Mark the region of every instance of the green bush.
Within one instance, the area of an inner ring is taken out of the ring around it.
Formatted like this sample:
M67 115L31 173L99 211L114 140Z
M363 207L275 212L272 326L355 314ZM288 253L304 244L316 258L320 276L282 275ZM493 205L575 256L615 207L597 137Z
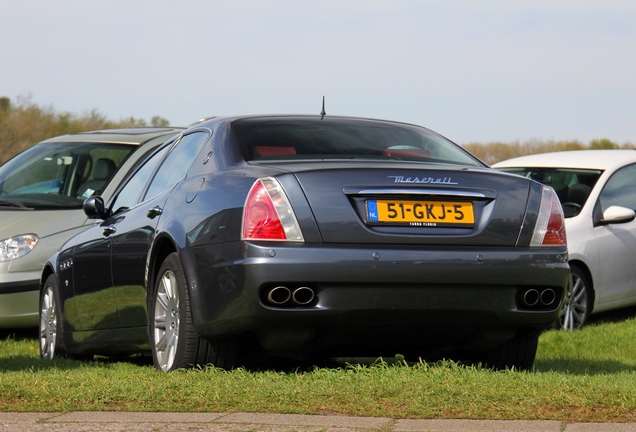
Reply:
M533 154L563 151L594 149L634 149L636 145L629 143L625 143L620 145L608 139L607 138L593 140L587 145L577 140L567 141L558 141L550 140L546 141L538 140L530 140L522 142L503 143L501 142L481 143L475 142L463 145L464 148L485 162L491 164L512 158Z

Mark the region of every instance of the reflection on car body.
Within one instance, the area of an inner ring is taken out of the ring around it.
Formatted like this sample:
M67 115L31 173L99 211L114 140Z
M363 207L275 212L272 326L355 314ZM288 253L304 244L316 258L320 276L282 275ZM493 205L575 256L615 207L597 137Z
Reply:
M444 356L485 363L492 367L529 369L534 361L539 334L556 319L568 279L567 251L562 211L553 189L537 182L493 170L450 141L425 128L400 123L344 117L298 116L217 117L194 124L173 142L156 151L107 201L96 195L84 201L85 211L96 224L67 242L45 267L41 279L41 356L128 353L150 350L156 367L164 371L205 364L228 368L258 354L318 357L396 354L432 359ZM393 204L406 213L418 203L434 203L436 218L418 226L388 216L388 212L373 214L373 205ZM460 211L471 214L460 223L446 223Z
M107 185L111 178L115 184L151 149L179 133L183 129L175 128L130 128L85 132L55 137L34 145L15 156L0 167L0 289L0 328L37 327L39 320L38 306L40 273L47 259L68 239L86 227L87 219L82 209L83 200L96 193L108 199L115 188Z
M633 264L636 249L636 150L582 150L532 155L504 161L494 165L497 169L537 180L554 188L562 204L566 220L571 278L563 309L556 325L569 330L581 328L592 313L605 311L636 304L636 268Z

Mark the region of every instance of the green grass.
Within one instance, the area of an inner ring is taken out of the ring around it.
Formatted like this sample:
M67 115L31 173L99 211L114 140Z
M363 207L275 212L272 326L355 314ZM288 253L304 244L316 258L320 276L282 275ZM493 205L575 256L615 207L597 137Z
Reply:
M394 359L363 363L343 363L341 367L290 371L273 370L261 371L236 370L228 372L211 368L163 373L154 370L147 358L138 358L133 361L107 360L84 362L62 359L51 361L39 360L37 340L29 336L7 337L0 342L0 411L35 411L58 412L85 410L207 412L258 412L312 414L337 414L404 418L543 419L570 421L599 421L636 422L636 318L636 310L629 309L622 314L598 319L582 330L574 333L550 331L541 336L535 368L532 372L503 371L495 372L475 367L464 367L451 362L405 364Z

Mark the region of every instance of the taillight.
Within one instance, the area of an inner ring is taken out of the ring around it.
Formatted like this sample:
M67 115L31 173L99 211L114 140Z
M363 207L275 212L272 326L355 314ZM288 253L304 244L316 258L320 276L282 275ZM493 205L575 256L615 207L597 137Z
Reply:
M304 241L299 225L285 192L277 180L273 178L263 178L256 181L249 192L244 206L242 228L242 240L262 240L293 241L300 242Z
M567 244L566 238L565 223L562 207L556 194L552 188L547 186L543 186L539 213L530 244L530 246L563 246Z

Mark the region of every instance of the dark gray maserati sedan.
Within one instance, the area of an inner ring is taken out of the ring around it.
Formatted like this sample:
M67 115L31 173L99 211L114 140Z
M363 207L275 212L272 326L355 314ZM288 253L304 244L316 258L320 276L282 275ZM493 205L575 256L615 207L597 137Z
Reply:
M379 120L324 116L243 116L214 118L193 125L177 139L162 146L106 200L96 195L85 200L84 211L96 223L66 243L48 262L41 275L41 353L43 357L151 352L156 367L164 371L209 364L226 369L264 355L314 359L338 356L392 356L397 353L426 360L448 358L480 363L496 369L530 369L534 362L539 334L557 319L569 275L564 219L555 191L535 181L495 171L439 134L418 126Z

